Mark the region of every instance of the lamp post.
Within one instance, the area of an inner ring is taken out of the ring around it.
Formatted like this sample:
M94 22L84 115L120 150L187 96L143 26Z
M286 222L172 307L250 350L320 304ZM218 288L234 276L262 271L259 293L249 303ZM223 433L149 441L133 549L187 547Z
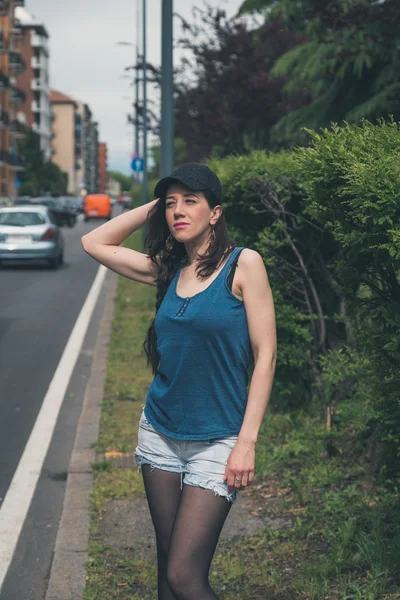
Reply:
M142 32L143 38L143 48L142 52L143 64L143 178L142 182L143 190L142 203L146 204L148 200L148 179L147 140L147 56L146 13L146 0L142 0L142 6L143 28Z
M174 134L173 109L173 0L162 0L162 99L161 122L161 146L160 169L160 177L164 177L170 174L173 169L174 161L174 146L173 142Z
M135 112L133 121L134 129L134 139L133 150L136 155L139 155L139 120L138 116L139 96L139 82L140 80L137 71L133 80L134 87L135 85L134 106ZM136 69L138 68L139 54L139 50L138 45L130 42L125 41L122 41L115 43L119 46L128 46L136 48L135 56L136 62L133 67L126 67L125 70ZM132 175L135 177L135 174Z

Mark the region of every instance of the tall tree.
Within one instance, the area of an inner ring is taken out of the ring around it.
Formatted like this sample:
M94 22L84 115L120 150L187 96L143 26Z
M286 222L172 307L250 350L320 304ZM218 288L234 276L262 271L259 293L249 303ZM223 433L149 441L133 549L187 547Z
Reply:
M254 149L275 146L274 141L271 137L271 128L283 115L304 103L307 93L283 97L282 88L286 82L285 78L272 78L270 72L277 58L296 46L303 38L291 32L278 18L268 21L258 30L251 30L245 20L236 18L227 19L225 11L206 6L202 9L195 9L193 23L183 22L183 35L179 42L180 47L185 50L185 57L176 73L175 100L175 134L186 142L188 160L198 161L210 155L223 156L232 153L243 153Z
M20 155L24 156L26 167L22 174L22 185L19 191L20 195L37 196L48 194L54 196L67 195L68 177L57 165L45 160L44 154L40 147L40 136L33 131L29 131L24 139L19 142L18 146Z
M302 127L319 128L333 122L358 121L363 117L374 119L392 114L396 119L400 118L400 3L396 0L245 0L238 14L257 11L265 13L266 24L280 18L293 34L305 36L304 41L278 58L272 73L279 79L283 77L289 78L285 88L289 96L307 91L310 95L310 102L283 116L274 128L274 135L284 143L301 142L304 135L300 131Z
M108 174L109 177L119 182L121 186L121 191L130 191L132 186L132 179L129 177L118 171L109 171Z

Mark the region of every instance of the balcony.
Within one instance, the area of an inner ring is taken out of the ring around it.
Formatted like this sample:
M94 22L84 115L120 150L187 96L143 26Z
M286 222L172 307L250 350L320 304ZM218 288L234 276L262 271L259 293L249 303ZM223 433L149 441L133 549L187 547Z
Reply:
M1 150L0 153L0 165L3 165L8 164L9 158L8 152Z
M18 171L19 170L23 170L25 169L26 161L25 157L21 156L18 156L14 154L9 154L8 161L8 163L11 169Z
M44 80L40 79L33 79L31 83L31 89L35 91L39 91L47 89L46 88L46 86Z
M46 109L44 105L37 101L32 101L31 106L31 108L32 112L37 113L42 113L46 112Z
M26 95L21 89L12 87L11 89L10 87L10 100L15 104L24 104L26 100Z
M15 138L20 139L25 137L27 132L27 127L16 119L10 121L9 128L10 133L15 137Z
M33 123L32 126L32 130L36 133L43 137L50 138L52 137L52 131L44 125L39 123Z
M0 92L5 90L8 89L9 85L9 79L0 69Z
M8 0L0 0L0 17L3 16L8 16L10 11L10 1Z
M31 67L34 69L45 69L46 67L46 63L42 56L38 57L32 57L31 62Z
M33 33L31 35L31 46L34 48L40 48L43 53L48 57L49 53L49 49L48 40L44 35L40 35Z
M9 44L7 39L5 38L4 33L1 29L0 32L0 54L6 54L8 51Z
M9 52L9 68L13 70L16 73L21 73L25 71L26 65L19 52L14 51L10 51L12 52Z
M15 19L14 23L11 29L11 34L13 38L13 39L17 40L23 37L23 28L20 22L16 19Z
M0 129L4 129L9 123L9 116L7 112L1 109L0 110Z

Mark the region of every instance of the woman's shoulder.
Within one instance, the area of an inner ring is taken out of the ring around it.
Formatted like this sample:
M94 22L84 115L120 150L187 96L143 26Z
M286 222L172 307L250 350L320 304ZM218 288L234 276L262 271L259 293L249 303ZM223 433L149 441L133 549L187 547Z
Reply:
M256 264L256 265L263 261L262 257L261 257L260 253L252 249L244 247L237 247L240 251L239 255L239 259L242 264L249 266Z
M266 271L263 259L260 253L250 248L243 248L240 253L237 261L238 283L242 291L246 281L250 281L263 275Z
M237 263L232 283L232 293L241 300L243 300L245 288L248 286L248 281L258 277L262 269L265 269L261 256L258 252L248 248L242 247L237 247L232 251L236 253Z

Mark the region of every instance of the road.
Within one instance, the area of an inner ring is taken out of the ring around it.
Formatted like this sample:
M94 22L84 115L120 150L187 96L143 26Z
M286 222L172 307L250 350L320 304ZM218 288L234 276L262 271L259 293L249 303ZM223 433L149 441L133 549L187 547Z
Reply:
M75 227L62 229L65 240L65 264L57 271L50 270L47 265L23 263L15 265L6 264L0 271L0 509L36 420L48 388L64 350L65 346L100 266L83 251L80 240L82 235L101 223L79 221ZM66 392L49 448L14 555L0 594L0 600L41 600L45 597L55 540L63 503L67 471L87 380L89 376L98 323L101 315L104 299L102 293L93 315L78 359Z

